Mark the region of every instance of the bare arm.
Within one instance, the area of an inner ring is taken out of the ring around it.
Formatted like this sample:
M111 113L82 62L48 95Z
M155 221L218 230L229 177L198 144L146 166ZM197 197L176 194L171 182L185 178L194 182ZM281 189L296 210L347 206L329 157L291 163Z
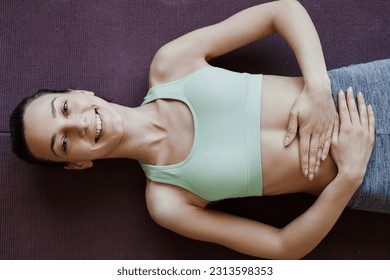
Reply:
M281 229L259 222L204 208L200 208L183 202L171 202L155 209L151 214L152 218L160 225L181 235L198 240L216 243L242 253L262 258L275 259L298 259L303 257L316 247L331 229L341 214L354 191L336 191L340 189L355 189L358 184L340 176L334 180L317 200L312 207L285 227Z
M283 228L279 229L259 222L200 207L195 203L182 198L177 192L183 193L183 190L165 186L157 186L155 194L157 203L152 204L148 203L148 208L154 220L162 226L185 236L195 239L217 243L243 253L263 258L280 259L296 259L301 258L314 249L329 232L340 216L354 192L362 182L366 167L372 151L374 140L374 117L371 107L366 107L363 96L358 94L358 108L354 100L352 90L348 89L347 100L344 94L340 93L339 98L340 124L334 131L332 138L332 154L339 168L339 172L336 178L328 185L315 202L307 211Z

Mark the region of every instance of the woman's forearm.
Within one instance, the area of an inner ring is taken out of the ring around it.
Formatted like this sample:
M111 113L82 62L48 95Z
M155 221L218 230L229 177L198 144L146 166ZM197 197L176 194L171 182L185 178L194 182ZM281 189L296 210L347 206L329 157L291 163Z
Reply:
M339 218L356 189L360 185L361 179L357 177L352 178L347 175L339 174L324 190L313 205L304 213L293 221L280 231L280 242L286 258L293 259L301 258L314 249L329 232Z
M312 85L312 84L316 86L325 82L329 82L326 65L320 40L315 27L310 17L306 11L298 1L286 1L285 5L279 11L279 15L275 19L274 25L276 30L286 41L292 49L295 55L303 75L306 84Z
M298 134L300 135L299 150L302 174L312 181L318 172L322 161L328 156L330 145L330 136L333 129L336 116L335 106L332 98L330 82L319 37L312 21L304 8L300 5L298 1L290 1L286 0L282 8L278 10L278 15L274 17L274 28L288 43L292 49L296 57L302 72L304 79L304 87L302 93L297 99L292 108L286 132L284 144L286 146L290 145Z

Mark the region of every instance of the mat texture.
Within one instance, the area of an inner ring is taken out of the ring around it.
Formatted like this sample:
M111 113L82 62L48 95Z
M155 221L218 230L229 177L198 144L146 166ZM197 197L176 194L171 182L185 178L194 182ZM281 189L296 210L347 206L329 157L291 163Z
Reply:
M112 101L129 106L139 106L147 90L147 81L149 65L156 50L165 43L191 30L220 21L242 9L266 1L256 0L227 1L223 0L85 0L81 1L65 0L45 1L5 0L0 3L0 253L0 259L252 259L217 245L186 239L159 227L150 219L146 209L144 197L145 180L139 165L132 160L118 160L98 161L93 169L81 172L71 172L56 168L45 168L28 165L15 158L10 151L10 139L8 121L11 111L21 98L41 88L65 89L70 88L88 89ZM329 69L346 65L390 57L390 5L388 0L331 0L323 1L301 0L318 28ZM332 231L306 259L390 259L390 219L388 215L346 210ZM287 75L301 75L291 49L277 36L273 36L214 60L213 64L234 70L256 73ZM275 197L252 198L224 201L212 207L275 225L282 226L307 209L314 200L310 196L298 194Z

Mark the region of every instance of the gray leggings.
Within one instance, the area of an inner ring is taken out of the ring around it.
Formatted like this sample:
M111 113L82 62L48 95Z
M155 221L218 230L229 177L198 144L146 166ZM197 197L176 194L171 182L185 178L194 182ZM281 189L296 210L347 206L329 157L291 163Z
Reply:
M375 114L376 122L376 134L374 150L368 164L367 170L363 182L350 201L348 207L355 209L386 213L390 213L390 59L386 59L363 64L353 65L329 71L328 73L331 81L333 96L337 107L337 95L340 89L346 90L351 85L355 93L361 91L366 99L366 103L372 105Z

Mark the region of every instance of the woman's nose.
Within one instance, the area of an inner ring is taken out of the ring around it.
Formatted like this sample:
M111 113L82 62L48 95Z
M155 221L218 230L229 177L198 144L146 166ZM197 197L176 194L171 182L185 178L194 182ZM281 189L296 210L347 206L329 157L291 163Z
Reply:
M88 124L85 117L78 117L78 118L70 119L68 119L68 129L75 131L80 137L84 137L86 134L88 126Z

